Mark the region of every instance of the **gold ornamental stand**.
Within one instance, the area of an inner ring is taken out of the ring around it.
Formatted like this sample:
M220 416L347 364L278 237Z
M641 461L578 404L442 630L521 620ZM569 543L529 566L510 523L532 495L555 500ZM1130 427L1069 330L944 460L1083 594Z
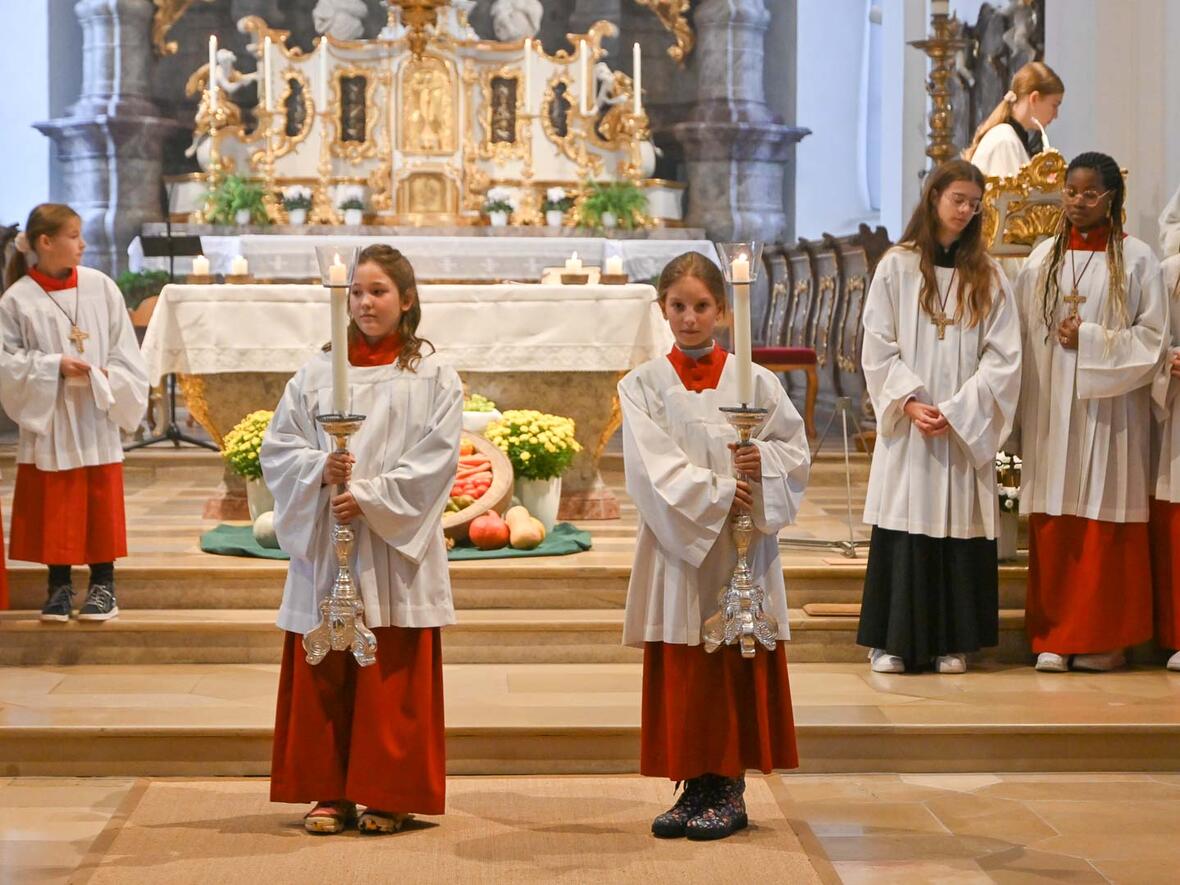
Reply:
M949 81L954 72L954 62L956 54L969 45L969 41L960 36L960 21L944 13L934 13L931 20L932 36L923 40L913 41L909 44L921 50L930 58L930 69L927 88L931 101L931 107L929 115L930 139L926 153L936 166L958 155L958 151L953 142L953 113Z

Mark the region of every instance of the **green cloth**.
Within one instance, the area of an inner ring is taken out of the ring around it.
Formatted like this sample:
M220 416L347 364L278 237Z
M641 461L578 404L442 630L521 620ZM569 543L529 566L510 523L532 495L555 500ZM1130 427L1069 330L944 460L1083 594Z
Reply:
M530 550L518 550L507 547L496 550L483 551L470 545L457 546L448 553L448 559L454 561L567 555L591 549L591 536L589 532L578 529L570 523L558 523L537 548ZM290 558L283 550L263 548L256 542L250 525L237 525L222 524L202 534L199 548L204 552L217 555L264 558L276 560L286 560Z

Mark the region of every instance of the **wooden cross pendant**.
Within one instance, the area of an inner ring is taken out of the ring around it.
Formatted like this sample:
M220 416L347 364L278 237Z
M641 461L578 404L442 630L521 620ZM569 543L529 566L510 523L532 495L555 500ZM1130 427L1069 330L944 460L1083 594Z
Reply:
M1064 297L1063 301L1070 305L1070 317L1075 318L1079 316L1079 311L1078 306L1087 302L1087 296L1082 296L1075 290L1069 295Z
M938 340L944 340L946 327L955 324L955 319L949 319L941 311L931 317L931 322L938 327Z
M77 352L80 354L84 352L84 342L91 336L82 330L76 325L72 325L70 334L68 336Z

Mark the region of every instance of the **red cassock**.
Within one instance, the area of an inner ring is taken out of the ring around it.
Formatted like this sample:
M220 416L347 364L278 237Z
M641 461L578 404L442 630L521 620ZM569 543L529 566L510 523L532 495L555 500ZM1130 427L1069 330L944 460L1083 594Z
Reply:
M641 774L682 780L708 773L737 778L750 768L762 771L795 768L798 762L785 644L780 642L772 654L760 646L754 658L745 660L736 647L725 647L708 654L703 647L649 641L644 648L641 747ZM728 353L718 345L696 362L676 348L668 355L686 389L697 391L716 388Z
M1152 579L1148 524L1099 521L1075 516L1054 516L1038 513L1030 514L1028 590L1026 605L1026 625L1034 653L1085 654L1108 652L1147 641L1152 636Z
M3 541L2 526L0 526L0 610L6 610L9 606L9 600L8 577Z
M1152 555L1152 573L1154 589L1154 616L1156 641L1161 647L1172 650L1180 649L1180 503L1153 500L1151 504L1150 527Z

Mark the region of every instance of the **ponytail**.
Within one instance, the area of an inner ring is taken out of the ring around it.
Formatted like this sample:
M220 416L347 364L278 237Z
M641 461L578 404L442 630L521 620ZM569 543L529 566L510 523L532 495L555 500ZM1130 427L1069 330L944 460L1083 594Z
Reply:
M1021 99L1036 92L1046 95L1062 95L1065 91L1064 83L1050 67L1042 62L1034 61L1026 64L1019 69L1013 77L1010 89L976 131L972 142L962 153L962 158L971 161L981 141L987 132L999 125L1012 122L1014 105Z

